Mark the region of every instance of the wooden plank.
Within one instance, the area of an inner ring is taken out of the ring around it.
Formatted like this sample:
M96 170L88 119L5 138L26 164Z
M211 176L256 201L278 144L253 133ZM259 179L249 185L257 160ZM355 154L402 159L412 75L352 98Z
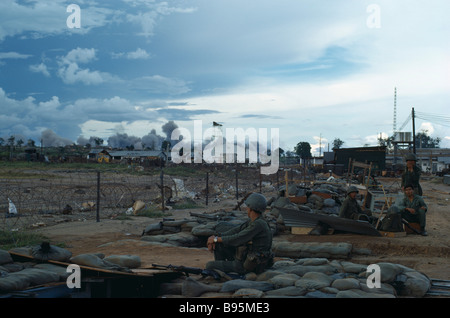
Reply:
M291 234L298 235L309 235L309 233L315 228L309 227L291 227ZM329 235L333 234L335 229L329 228L326 234Z
M45 262L56 265L62 266L67 268L69 265L74 264L79 266L81 270L84 270L92 272L100 273L104 273L117 275L124 276L134 276L141 275L141 273L135 273L130 270L130 272L121 271L117 270L113 270L97 267L95 267L64 262L54 260L50 260L44 261L36 259L32 256L20 254L15 252L9 251L10 254L15 261L22 261L41 262ZM150 272L145 274L150 275Z
M332 198L332 195L331 194L318 191L312 191L312 195L313 194L317 195L325 199Z
M371 168L371 164L362 163L362 162L353 161L352 163L353 165L354 166L367 169Z
M420 224L418 223L413 223L409 222L409 225L413 228L420 232ZM405 225L404 227L406 235L407 234L418 234L412 230L407 226Z
M309 227L291 227L291 234L302 235L306 235L310 233L313 228Z
M382 231L378 231L380 232L382 236L387 237L395 238L396 237L404 237L406 236L406 232L394 232Z
M306 195L304 196L298 196L292 197L290 196L289 198L290 202L297 204L302 204L307 203L307 197Z

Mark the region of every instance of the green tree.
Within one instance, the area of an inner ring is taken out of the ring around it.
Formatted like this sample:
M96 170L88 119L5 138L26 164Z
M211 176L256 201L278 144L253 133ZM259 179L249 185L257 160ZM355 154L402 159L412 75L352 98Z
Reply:
M339 139L340 138L335 138L332 143L333 145L332 149L340 149L345 142Z
M416 148L439 148L439 145L441 140L439 137L435 138L433 138L427 135L427 131L423 131L418 133L417 132L415 139L415 144Z
M312 157L311 152L311 147L309 143L307 142L299 142L294 148L295 153L301 158L304 159Z

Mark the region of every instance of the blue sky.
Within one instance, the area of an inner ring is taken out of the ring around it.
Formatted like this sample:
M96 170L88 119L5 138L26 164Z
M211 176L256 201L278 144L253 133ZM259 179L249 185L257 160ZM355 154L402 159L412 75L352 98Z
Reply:
M99 137L105 140L119 132L141 138L151 132L164 136L163 125L172 120L177 126L192 129L194 120L202 120L205 128L211 127L213 121L222 123L224 128L280 128L280 147L291 151L299 141L309 142L313 147L313 154L319 154L319 142L325 151L335 138L343 139L345 148L376 144L376 136L393 134L394 88L397 88L397 129L406 121L413 107L418 113L440 115L422 117L441 121L416 120L416 131L426 131L433 137L441 137L441 147L450 147L450 124L447 120L450 96L450 21L448 17L450 2L446 0L419 1L415 0L380 1L348 0L324 1L300 0L193 0L189 1L115 0L105 1L75 0L63 1L1 0L0 5L0 136L6 140L11 136L39 141L44 130L51 129L54 137L67 142L76 142L80 138ZM75 11L66 12L70 4L79 5L81 28L69 28L67 20ZM411 121L401 130L411 131Z

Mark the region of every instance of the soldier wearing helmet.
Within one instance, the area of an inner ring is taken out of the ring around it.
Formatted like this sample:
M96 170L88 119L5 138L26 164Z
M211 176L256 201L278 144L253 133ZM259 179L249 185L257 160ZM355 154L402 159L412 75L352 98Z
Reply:
M411 153L405 156L406 164L406 168L402 175L401 182L401 186L403 191L406 184L410 184L414 186L414 193L420 196L423 194L422 189L419 182L420 181L421 169L416 165L417 159L415 154Z
M214 253L215 260L207 263L205 268L212 270L216 269L225 272L234 272L240 274L244 274L248 272L261 272L272 265L273 261L273 255L271 250L272 244L272 232L267 222L264 220L262 215L267 206L267 202L264 196L258 193L252 193L245 201L247 208L248 221L238 226L236 226L222 233L218 233L208 238L207 243L208 249Z
M356 195L359 193L358 189L354 186L350 186L347 190L347 197L343 202L341 206L339 216L343 218L358 220L363 220L370 221L371 211L364 211L359 204L356 199Z

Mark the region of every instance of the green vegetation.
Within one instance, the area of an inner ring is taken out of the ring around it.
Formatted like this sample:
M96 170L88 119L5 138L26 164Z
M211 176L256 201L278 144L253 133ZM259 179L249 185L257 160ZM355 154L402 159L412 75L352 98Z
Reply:
M12 248L18 247L31 246L39 244L46 240L46 239L43 235L25 231L11 232L13 231L0 231L0 249L8 250Z

